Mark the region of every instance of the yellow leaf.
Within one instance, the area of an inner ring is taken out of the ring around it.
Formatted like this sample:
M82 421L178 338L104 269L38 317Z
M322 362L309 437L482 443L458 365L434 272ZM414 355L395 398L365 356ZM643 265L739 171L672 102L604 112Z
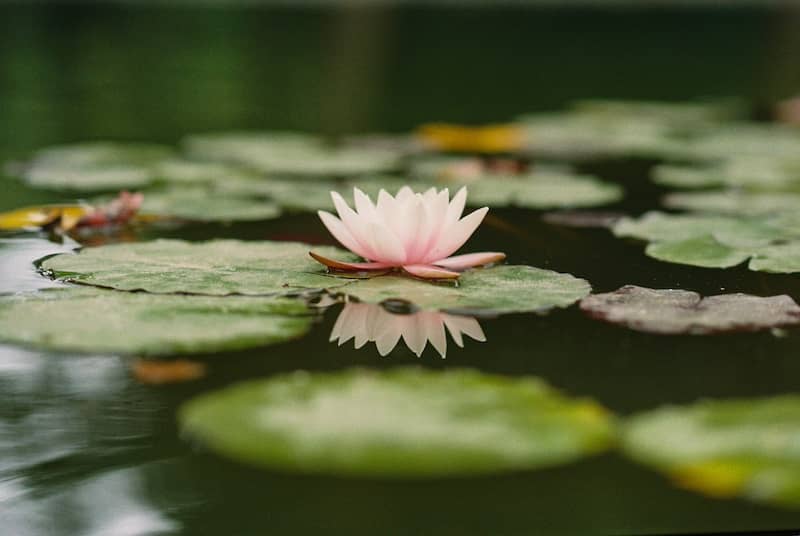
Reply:
M39 206L27 207L3 213L0 213L0 230L17 230L31 228L42 227L54 222L61 216L64 207L53 205L48 206Z
M422 140L438 150L451 152L486 153L499 153L512 152L521 148L525 138L521 129L513 125L489 125L476 127L441 123L434 123L421 126L418 130L418 135Z

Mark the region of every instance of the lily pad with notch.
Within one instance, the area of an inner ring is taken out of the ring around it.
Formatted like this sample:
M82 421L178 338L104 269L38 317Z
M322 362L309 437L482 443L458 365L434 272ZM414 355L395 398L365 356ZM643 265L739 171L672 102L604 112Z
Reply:
M510 378L466 370L431 371L417 368L397 368L382 372L354 369L331 373L295 373L244 383L192 399L180 409L179 420L186 435L237 461L278 471L356 477L400 478L426 478L482 474L535 469L571 462L607 448L614 435L613 420L605 409L589 399L569 399L534 377Z

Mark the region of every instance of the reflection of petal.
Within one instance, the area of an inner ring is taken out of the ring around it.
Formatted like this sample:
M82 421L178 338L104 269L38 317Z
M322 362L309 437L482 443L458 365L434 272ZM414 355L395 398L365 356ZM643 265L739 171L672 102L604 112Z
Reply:
M357 350L369 342L374 342L380 355L384 356L391 352L402 337L410 350L419 357L429 342L442 357L446 357L448 331L458 347L464 347L463 334L481 342L487 340L480 325L475 318L447 314L439 312L423 311L412 314L392 314L379 305L349 302L345 305L335 323L329 341L338 341L339 346L353 338Z

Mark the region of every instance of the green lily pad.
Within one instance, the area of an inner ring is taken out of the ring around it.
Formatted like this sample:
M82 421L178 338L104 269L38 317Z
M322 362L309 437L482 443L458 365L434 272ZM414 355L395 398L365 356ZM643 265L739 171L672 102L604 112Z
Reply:
M182 187L165 190L146 192L140 213L200 221L257 221L278 218L281 214L281 209L273 202L258 198L229 195L202 188Z
M606 410L590 400L567 398L535 378L507 378L468 370L430 371L414 368L398 368L383 372L355 370L323 374L294 373L265 380L252 381L195 398L182 407L178 416L185 432L220 453L241 462L281 471L367 477L418 478L479 474L540 468L570 462L608 447L613 435L612 421Z
M241 349L283 342L303 335L311 327L311 315L302 301L279 297L218 297L167 295L121 292L83 287L45 290L37 293L0 296L0 340L60 351L103 352L150 355L192 354Z
M218 240L194 243L178 240L157 240L149 242L118 244L84 249L76 254L57 255L42 262L41 268L61 280L130 291L139 290L156 293L181 293L215 295L242 294L249 295L286 294L309 289L333 288L346 284L350 281L327 276L320 265L308 256L311 245L289 242ZM336 248L313 246L314 250L336 259L355 260L352 256Z
M200 159L234 163L262 173L303 177L345 177L393 171L399 169L401 153L394 150L356 147L333 147L325 144L321 139L307 134L256 132L232 132L190 136L182 143L190 156Z
M796 155L794 161L759 155L730 157L713 164L689 165L678 165L666 164L658 166L653 170L653 182L670 187L692 189L719 187L728 187L759 191L795 189L800 188L800 160Z
M631 285L627 285L613 292L589 295L580 302L581 309L592 317L640 331L663 334L708 334L729 331L755 331L800 323L800 307L787 295L761 297L738 293L719 295L704 298L695 292L667 289L652 289Z
M10 167L11 173L18 176L33 186L45 188L91 191L116 190L127 188L138 188L146 186L156 179L153 168L157 164L172 157L172 151L169 147L149 144L101 142L93 142L47 148L37 152L29 162Z
M687 192L667 194L663 200L663 205L669 208L701 212L705 212L734 215L759 216L780 213L800 213L800 193L784 192L758 192L734 190L725 190L721 191Z
M800 271L800 232L795 215L791 214L757 218L736 218L719 215L673 215L655 212L650 212L637 219L625 218L616 223L613 228L615 235L623 237L632 237L650 241L645 251L648 256L664 261L701 267L724 268L735 266L751 258L748 266L750 270L780 273L791 273Z
M702 401L687 407L666 407L634 416L624 428L623 445L626 452L636 460L667 474L677 485L717 497L744 497L752 500L793 507L800 507L800 452L796 447L800 433L800 396L790 395L770 398L731 400Z
M344 288L342 292L363 302L380 303L389 300L404 300L423 310L440 310L467 313L479 313L483 312L502 313L540 311L556 307L567 307L588 294L592 290L588 282L570 275L528 266L501 265L489 268L469 270L462 274L456 286L444 283L438 284L400 276L382 276L360 281Z
M800 163L800 131L794 127L772 123L732 122L718 124L697 132L683 147L683 158L704 161L746 160L752 158L765 163L768 159L790 162Z

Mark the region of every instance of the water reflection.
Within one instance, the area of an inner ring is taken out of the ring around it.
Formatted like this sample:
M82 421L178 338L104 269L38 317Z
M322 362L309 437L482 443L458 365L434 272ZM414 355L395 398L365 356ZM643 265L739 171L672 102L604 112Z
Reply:
M130 381L128 364L124 358L104 355L57 355L0 345L0 392L4 395L0 411L0 527L13 527L13 534L112 534L117 535L164 534L175 529L175 523L146 501L138 469L118 469L135 459L150 459L160 456L154 443L155 431L163 427L163 403L147 394L144 387Z
M360 303L347 303L339 315L330 335L330 341L338 341L339 346L353 338L357 349L362 347L368 342L374 342L380 355L385 356L393 350L402 337L409 349L420 357L429 341L442 358L446 357L447 343L445 327L458 347L464 347L463 334L477 341L483 342L487 339L476 318L429 311L422 311L411 314L393 314L379 305Z

